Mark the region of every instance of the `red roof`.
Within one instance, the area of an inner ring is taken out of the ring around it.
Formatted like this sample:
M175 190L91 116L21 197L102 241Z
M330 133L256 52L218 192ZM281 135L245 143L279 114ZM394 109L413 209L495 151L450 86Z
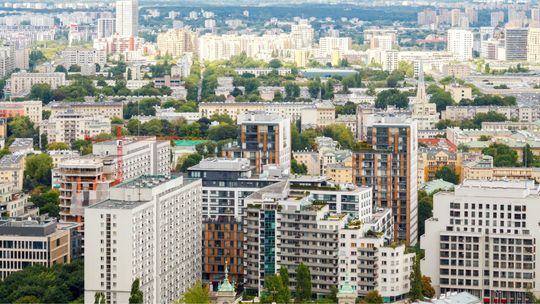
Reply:
M457 147L455 144L444 138L419 138L418 141L419 145L421 143L434 148L444 148L448 149L449 152L457 152Z

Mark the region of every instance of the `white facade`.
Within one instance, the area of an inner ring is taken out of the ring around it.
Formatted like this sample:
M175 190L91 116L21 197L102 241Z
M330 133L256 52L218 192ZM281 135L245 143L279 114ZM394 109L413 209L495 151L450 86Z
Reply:
M138 37L138 19L139 15L138 8L138 0L117 0L116 3L116 32L122 37Z
M202 232L201 197L201 180L189 181L179 177L171 179L160 176L147 176L121 184L110 191L110 199L101 203L85 209L86 222L85 233L85 303L92 303L96 292L104 292L108 303L128 303L132 282L139 277L145 303L173 303L179 299L181 295L197 281L201 279L201 269L200 264L202 252L201 241Z
M455 59L462 61L467 61L472 59L473 43L473 34L471 31L462 29L449 29L448 31L447 40L448 44L447 45L448 51L453 54Z
M41 121L41 132L46 135L49 143L56 142L61 142L70 144L74 141L88 139L103 133L110 133L111 129L111 122L109 118L91 116L87 114L78 113L71 111L67 111L64 113L53 115L47 120Z
M127 137L122 140L123 150L123 173L124 181L144 175L170 175L170 141L159 141L152 137L144 138L141 139L132 137ZM107 157L111 157L118 160L117 151L118 139L93 144L93 154L98 156Z
M525 294L528 289L536 295L540 296L540 266L538 262L540 253L537 249L540 233L538 226L540 219L540 190L534 181L493 181L465 180L462 185L456 187L454 192L440 192L434 195L433 217L426 221L426 234L421 237L421 247L427 251L421 263L422 274L431 277L433 286L437 292L444 293L448 291L466 291L488 302L519 303L525 302Z
M98 39L102 38L106 38L112 36L116 31L116 19L114 18L101 18L97 19L97 37Z
M393 300L409 293L410 289L410 276L414 267L415 257L415 253L406 253L406 247L402 245L397 247L386 246L378 248L376 254L378 263L377 264L377 289L383 298L389 298Z
M55 89L61 86L66 85L66 77L65 73L60 72L46 73L35 73L20 72L12 74L10 81L10 93L13 97L17 97L24 96L30 93L32 86L36 84L47 84L51 86L51 89Z
M73 65L77 65L81 66L86 65L93 65L98 64L102 67L106 64L107 60L106 52L102 50L91 49L75 48L69 48L61 51L59 58L62 65L67 69Z

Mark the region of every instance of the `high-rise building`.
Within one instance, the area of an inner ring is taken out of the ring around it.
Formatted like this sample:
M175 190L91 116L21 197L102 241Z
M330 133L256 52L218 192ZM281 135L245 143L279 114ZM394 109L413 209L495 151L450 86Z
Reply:
M97 291L102 292L109 303L129 303L131 285L135 279L140 279L140 288L144 296L144 303L172 303L178 300L183 293L201 278L201 238L202 234L201 193L201 181L185 179L181 177L151 176L142 176L118 185L110 190L110 199L85 209L86 225L85 232L86 236L85 263L85 302L92 302Z
M237 115L237 122L240 127L238 146L232 148L225 151L228 156L240 157L249 159L251 165L255 167L255 172L259 173L263 171L263 166L271 164L277 165L283 171L290 172L291 158L291 139L290 120L277 114L262 112L250 112Z
M505 13L502 11L494 11L496 12L491 12L490 17L490 26L492 27L496 27L505 21Z
M97 37L98 39L102 38L106 38L112 36L116 31L116 19L114 18L101 18L97 19Z
M532 21L529 26L527 40L527 61L531 63L540 63L540 21Z
M138 37L138 21L139 15L138 0L117 0L116 3L116 32L122 37Z
M50 116L48 120L43 120L40 125L40 132L47 136L47 140L49 143L56 142L61 142L70 144L77 140L83 140L91 138L104 133L110 133L111 129L111 121L107 118L80 113L69 110L66 112Z
M457 186L453 192L440 192L434 195L433 217L426 221L425 233L422 237L420 243L426 254L421 263L422 274L429 276L436 291L442 293L457 291L466 291L482 299L484 303L528 303L526 292L532 292L537 298L540 294L540 278L536 275L540 270L540 265L537 260L537 247L540 237L538 226L540 219L540 191L533 181L503 181L465 180L462 185Z
M193 31L183 28L185 29L172 29L166 32L158 34L157 39L157 47L159 52L163 55L168 54L174 57L182 56L187 52L196 52L197 36Z
M455 60L466 61L473 59L473 34L471 31L462 29L449 29L447 37L448 42L447 45L447 50L454 55Z
M528 28L511 28L507 27L505 30L505 40L506 60L511 61L523 61L527 60L528 31Z
M353 182L362 186L373 187L373 202L378 207L391 208L394 219L394 240L405 240L410 245L416 244L417 240L417 156L418 150L417 121L399 116L380 116L374 118L373 122L367 127L366 138L366 145L353 152Z
M531 22L540 22L540 8L532 8L531 11Z
M2 45L4 46L0 46L0 77L5 77L9 75L15 68L15 50L14 46L8 45Z
M437 15L435 11L430 9L425 9L417 14L417 22L419 26L435 24L437 21Z

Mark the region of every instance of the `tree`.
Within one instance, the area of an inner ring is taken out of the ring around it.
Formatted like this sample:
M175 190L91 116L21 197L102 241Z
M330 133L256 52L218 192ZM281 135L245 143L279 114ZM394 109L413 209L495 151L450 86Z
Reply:
M291 293L288 287L284 283L279 275L272 275L264 277L264 289L261 295L261 300L260 298L261 303L290 303L291 299Z
M296 274L296 301L300 303L307 302L311 300L312 296L312 289L311 276L309 268L303 263L299 263L301 264L297 267Z
M418 255L415 258L415 260L412 273L411 274L410 280L411 282L410 286L411 286L409 294L409 298L413 301L423 299L422 286L422 276L420 268L420 259Z
M39 133L34 129L34 125L27 116L20 116L12 118L8 122L8 135L10 139L19 138L32 138L36 139Z
M303 175L307 174L307 169L306 165L302 163L300 164L294 159L292 159L291 162L291 170L293 174L296 174Z
M71 65L69 68L69 72L81 72L81 66L74 64L75 65Z
M331 138L339 142L342 147L346 149L352 149L354 142L354 137L352 133L345 124L331 124L323 128L323 135Z
M425 221L433 216L433 196L427 194L424 190L419 190L418 193L418 238L425 234Z
M367 303L371 303L376 304L384 303L384 300L377 290L374 290L367 293L363 300Z
M52 99L53 98L51 86L48 84L43 84L45 83L41 84L34 84L31 89L30 93L29 98L35 100L39 100L43 101L44 104L48 104Z
M101 292L96 292L94 296L94 304L106 304L106 299L105 295Z
M204 304L211 303L211 300L209 288L205 285L198 281L184 293L178 303L195 304Z
M52 142L47 145L47 150L51 151L52 150L69 150L69 148L70 148L68 144L61 142Z
M223 123L216 126L213 126L209 128L208 133L208 138L211 140L217 141L229 139L233 139L237 138L238 134L238 128L236 125L224 124Z
M517 152L510 147L504 144L494 143L487 147L482 150L482 154L489 155L493 157L494 165L496 167L513 167L518 166L517 159L518 159Z
M140 280L141 279L137 278L133 281L131 288L130 296L129 301L130 304L142 304L143 302L143 293L140 289Z
M202 156L197 153L192 153L194 154L185 155L180 158L177 164L176 170L182 172L187 172L187 169L198 164L202 159Z
M455 171L453 168L447 166L443 166L436 171L435 176L437 179L441 179L447 182L448 182L452 183L456 185L459 184L459 176Z
M450 106L455 104L454 100L452 98L450 93L445 91L437 86L438 85L433 85L429 87L428 93L431 94L430 101L430 103L435 103L437 112L441 112L445 110L447 106Z
M422 289L424 297L431 298L433 298L435 295L436 294L434 289L431 284L431 278L427 276L423 275L421 281L422 279Z
M24 177L24 189L28 191L32 190L37 187L41 185L48 187L51 185L51 172L53 165L52 159L49 155L42 153L43 154L31 155L27 156L25 164Z
M291 82L287 82L285 85L285 91L287 99L291 100L299 97L300 95L300 88L298 85L298 84Z
M289 279L288 268L285 266L281 266L279 270L279 276L282 281L283 285L286 287L288 287L290 282L289 283Z
M87 140L75 140L71 145L71 149L77 151L78 151L83 155L91 154L93 145L91 141Z
M280 60L278 59L273 59L269 61L268 66L273 69L276 69L281 68L282 64Z
M48 214L52 217L59 217L59 191L52 189L47 190L49 191L44 192L40 191L43 189L40 188L33 190L31 195L30 200L34 205L39 208L40 214Z
M62 65L58 65L58 67L57 65L54 71L57 72L67 73L68 72L66 68Z
M234 120L227 114L216 114L218 113L214 114L209 118L213 121L216 121L220 123L225 123L230 125L234 124Z
M375 108L385 108L390 105L400 108L404 108L408 107L408 94L403 93L396 89L388 89L390 90L385 90L379 93L375 101Z

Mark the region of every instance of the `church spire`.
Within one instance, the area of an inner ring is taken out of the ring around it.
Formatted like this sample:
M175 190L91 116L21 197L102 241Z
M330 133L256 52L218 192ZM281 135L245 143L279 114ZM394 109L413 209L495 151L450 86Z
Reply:
M220 284L218 288L218 292L228 292L233 291L234 293L235 289L234 286L229 282L228 275L228 264L226 261L225 269L225 273L223 282Z
M427 97L427 93L426 91L424 79L423 62L421 61L419 62L418 81L417 92L415 100L415 104L426 103L430 102L429 101Z

